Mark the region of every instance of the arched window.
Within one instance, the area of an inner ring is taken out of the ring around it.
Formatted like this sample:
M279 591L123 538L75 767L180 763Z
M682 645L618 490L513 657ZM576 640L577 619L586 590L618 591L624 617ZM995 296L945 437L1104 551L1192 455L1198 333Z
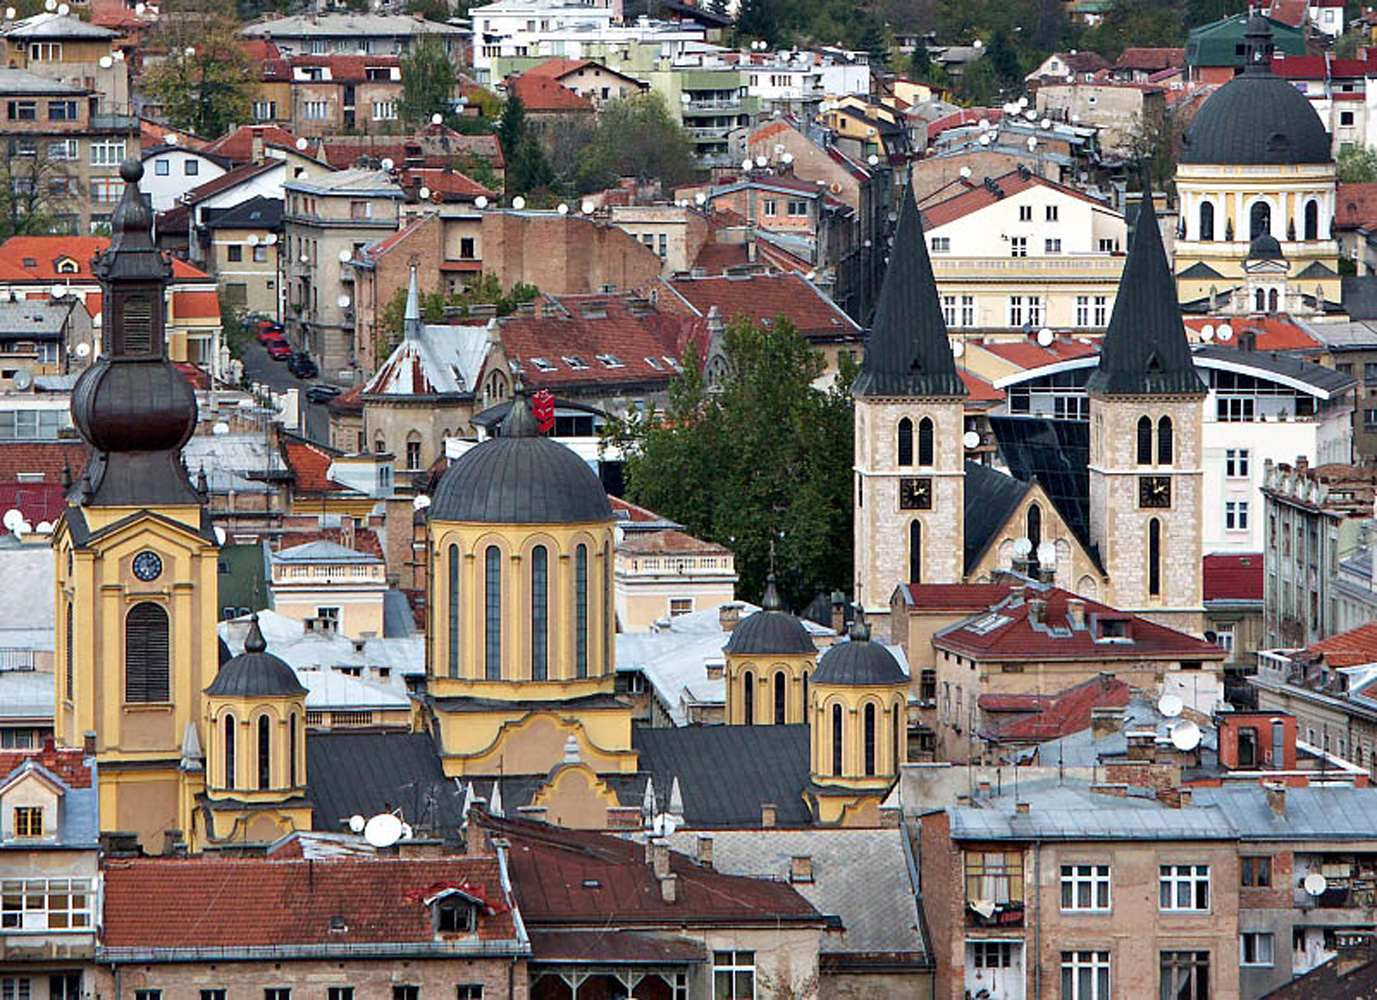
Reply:
M918 427L918 465L923 466L930 466L934 464L934 428L933 421L929 418L925 417L920 420Z
M546 680L548 673L548 554L546 546L538 545L532 549L531 566L531 675L533 680Z
M1158 422L1158 435L1157 450L1158 464L1169 465L1173 462L1173 425L1169 416L1162 416Z
M290 717L289 724L289 765L291 786L295 788L300 785L300 773L298 755L298 728L299 722L297 713L293 712Z
M803 704L802 721L806 724L811 724L811 707L809 699L809 674L805 671L802 676L802 700Z
M897 436L897 465L902 466L911 466L913 462L913 427L912 422L909 418L905 417L899 421Z
M843 757L843 741L842 706L835 703L832 708L832 743L831 747L832 753L832 775L838 777L842 775Z
M866 776L874 776L876 772L876 705L872 702L866 704L864 711L864 772Z
M386 453L385 439L381 435L375 436L374 449L375 453L380 454Z
M224 780L223 785L225 789L232 790L236 788L236 767L235 752L236 724L233 715L225 715L223 722L224 760Z
M604 675L611 673L614 661L615 645L615 597L613 592L612 571L613 560L609 541L605 541L603 548L602 573L603 583L603 602L604 644L602 666Z
M458 546L452 543L448 549L448 675L457 679L460 671L460 619L461 615L460 594L460 555Z
M1199 214L1199 241L1210 241L1214 239L1214 206L1212 202L1206 201L1200 205Z
M1150 465L1152 461L1152 421L1148 416L1142 415L1137 424L1137 465Z
M168 618L166 611L160 605L150 602L140 602L130 610L126 618L125 654L126 658L125 699L131 703L155 703L169 701L170 685Z
M1154 518L1149 521L1148 530L1148 593L1152 596L1160 596L1161 590L1161 523L1159 519Z
M268 790L271 786L271 721L267 715L260 715L257 725L258 759L258 790Z
M922 525L919 520L915 519L910 522L909 537L909 583L922 583Z
M485 555L485 677L489 680L501 680L502 608L501 552L497 546L488 546Z
M752 671L746 671L743 675L743 724L748 725L754 725L754 714L755 690L754 677Z
M1268 292L1268 313L1274 313L1278 312L1279 300L1278 290L1275 287Z
M1026 514L1026 536L1032 544L1034 551L1041 543L1041 513L1040 506L1036 503L1031 503L1028 508Z
M1266 294L1264 289L1258 288L1254 292L1255 300L1255 312L1262 313L1266 311Z
M901 705L896 703L893 709L894 746L893 773L898 774L907 756L904 752L903 742L906 735L906 726Z
M1264 200L1258 200L1253 203L1250 210L1250 240L1254 240L1263 235L1271 234L1271 208L1269 203Z
M1304 211L1304 240L1309 241L1319 240L1319 206L1317 200L1313 199L1307 202Z
M783 725L787 720L786 706L787 690L787 679L784 671L777 671L774 676L773 688L774 704L774 724Z
M587 546L581 543L576 547L575 558L575 631L576 677L581 678L588 677L588 553Z
M67 602L65 616L65 675L66 696L69 701L74 697L74 645L73 606L72 602Z

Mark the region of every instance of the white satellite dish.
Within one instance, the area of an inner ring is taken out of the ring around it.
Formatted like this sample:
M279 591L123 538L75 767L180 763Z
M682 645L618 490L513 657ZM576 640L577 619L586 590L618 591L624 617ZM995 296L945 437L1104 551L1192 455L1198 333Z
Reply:
M1029 150L1031 151L1035 150L1038 144L1037 138L1030 136L1027 140L1026 144Z
M972 175L971 167L967 166L960 167L959 175L963 178L970 178Z
M115 61L125 61L125 54L123 50L116 50L113 54Z
M987 131L991 127L989 120L985 118L981 118L978 123L978 128L983 131Z
M784 152L781 157L781 161L786 165L792 164L794 158L792 153L788 152Z
M569 210L569 206L565 203L560 203L557 207L558 214L562 216L568 214Z
M299 137L296 141L295 146L298 151L305 151L308 147L308 140L304 137Z
M11 508L4 513L3 517L0 521L7 530L13 530L16 525L22 523L23 519L22 511L15 508Z
M964 354L964 342L960 340L953 340L950 345L953 356L960 359Z
M251 247L255 247L260 243L259 237L255 234L251 234L246 237L246 243Z
M990 143L990 136L987 134L982 134L979 139L980 144L987 147Z
M50 12L54 11L57 5L56 0L45 0L45 10Z
M184 55L188 58L193 58L196 54L196 49L192 46L187 46L184 50Z
M227 539L227 534L223 528L217 525L214 530L217 544L223 546Z
M475 198L475 204L477 208L482 209L486 208L488 204L488 200L486 196L480 195Z
M746 157L742 162L742 169L746 171L750 170L753 164L752 158Z
M1201 741L1201 732L1197 724L1187 719L1183 719L1173 724L1170 730L1170 739L1174 746L1180 751L1190 751L1196 749Z
M526 206L526 201L523 196L517 195L512 201L513 208L517 210L523 210Z
M1044 117L1040 123L1040 127L1044 129L1050 128L1052 124L1050 118Z
M40 534L51 534L53 530L53 526L51 522L47 521L40 521L37 526L37 532Z
M33 383L33 374L26 368L19 368L15 373L12 380L14 388L21 391L29 389Z
M1213 341L1215 334L1215 330L1212 324L1206 324L1199 330L1199 336L1201 341L1207 343Z
M1163 695L1159 700L1157 706L1159 713L1166 718L1177 718L1184 709L1184 701L1180 696L1168 693Z
M1227 323L1219 325L1216 329L1216 335L1221 342L1227 342L1232 339L1233 333L1231 326Z
M401 839L406 840L411 840L414 836L414 831L410 824L403 822L401 826Z
M275 245L278 239L276 233L268 233L263 242L267 245Z
M31 523L27 521L23 521L13 530L17 538L26 534L32 533L33 529Z
M212 428L212 434L216 436L222 436L228 434L230 430L229 424L223 421L219 421L214 424Z
M348 819L348 824L351 831L355 833L362 833L365 827L366 821L362 815L355 814Z
M306 252L302 252L299 257L299 261L304 264L309 262L310 258Z
M91 344L83 342L77 345L76 349L76 353L79 358L85 358L89 356L91 352Z
M114 61L112 57L108 55L100 57L99 64L102 69L108 69L112 67ZM13 11L13 8L8 9Z
M1031 540L1025 536L1021 536L1014 541L1013 546L1013 550L1020 558L1028 556L1032 551L1033 546Z
M695 203L701 206L706 203L706 194L701 192L700 192L695 195Z
M1053 343L1054 335L1052 330L1048 328L1041 328L1037 335L1037 343L1044 348L1049 346Z
M13 20L16 16L16 9L13 7L7 7L5 10L5 20Z
M427 508L431 505L431 500L429 496L422 494L416 496L413 501L413 508L416 510L422 510Z
M177 146L179 142L179 136L174 133L169 133L164 138L164 143L173 147Z
M590 200L584 200L580 207L583 214L590 215L594 213L595 209L594 203Z
M424 185L419 188L418 193L419 198L423 200L429 200L431 197L431 191L429 187Z
M758 167L763 168L767 166L769 161L767 157L762 154L755 157L755 165Z
M691 95L687 92L683 92L680 97L681 103L686 105L691 103L692 99Z
M394 161L390 158L383 158L381 161L381 168L384 170L391 171L395 165Z
M1030 109L1025 110L1024 115L1027 120L1032 121L1036 119L1036 113L1035 109Z
M1057 559L1057 555L1055 543L1050 541L1040 543L1036 550L1038 561L1043 567L1048 568L1055 566Z
M351 305L351 298L346 294L341 294L337 299L337 304L339 308L346 309Z
M437 112L432 114L431 119L431 123L435 125L440 125L443 121L443 115Z
M136 4L135 9L136 14L142 16L146 11L146 4L141 2Z
M50 296L55 299L60 299L65 297L66 291L65 287L60 283L54 283L50 288Z
M1025 95L1019 98L1017 103L1021 108L1025 108L1028 106L1029 102L1028 98Z
M1079 123L1080 119L1079 114L1071 114L1071 123Z
M59 5L57 11L60 16L67 16L70 12L70 6L65 3Z
M879 164L879 156L875 154L871 154L867 159L868 164L873 167Z
M972 430L964 433L963 438L963 446L967 449L972 449L978 447L980 443L980 436L978 432Z
M1305 876L1302 884L1305 890L1309 895L1316 896L1322 895L1327 889L1327 880L1325 876L1318 872L1311 872Z
M391 813L380 813L370 818L365 824L363 835L370 845L376 848L384 848L395 844L401 837L403 833L403 823L397 816Z

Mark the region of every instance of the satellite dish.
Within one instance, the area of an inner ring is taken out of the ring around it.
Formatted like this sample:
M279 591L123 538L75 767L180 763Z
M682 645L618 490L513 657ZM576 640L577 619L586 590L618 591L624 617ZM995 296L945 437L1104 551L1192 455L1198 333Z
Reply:
M1027 120L1032 121L1036 119L1036 111L1030 108L1024 112L1024 115Z
M37 526L37 532L41 534L51 534L53 530L53 526L51 522L47 521L40 521Z
M380 813L370 818L365 824L363 835L370 845L376 848L384 848L395 844L401 837L403 833L403 823L397 816L391 813Z
M1071 114L1071 123L1079 123L1080 119L1079 114Z
M1193 750L1198 747L1201 741L1201 732L1197 724L1189 720L1181 720L1172 725L1170 732L1170 738L1173 744L1178 750L1185 751Z
M970 166L964 166L960 168L959 174L963 178L968 178L972 176L972 172Z
M1215 330L1212 324L1206 324L1199 330L1199 336L1201 341L1207 343L1213 341L1215 334Z
M99 64L102 69L108 69L112 67L114 61L112 57L107 55L100 57ZM13 10L13 8L8 8L7 14Z
M146 9L146 4L141 2L136 4L135 9L136 14L141 16L145 13Z
M1031 151L1035 150L1038 144L1037 138L1030 136L1027 140L1026 144L1029 150Z
M413 839L414 833L413 828L407 823L403 822L401 826L401 839L405 840L409 840Z
M755 165L758 167L763 168L767 166L769 161L767 157L762 154L755 157Z
M1227 342L1232 339L1233 333L1231 326L1227 323L1219 325L1216 329L1216 335L1221 342Z
M437 112L432 114L431 119L431 123L434 125L440 125L443 121L443 115Z
M988 118L981 118L978 123L978 128L983 131L987 131L991 127Z
M1033 547L1030 539L1025 536L1016 539L1013 544L1013 549L1016 555L1022 558L1028 556L1031 552Z
M792 164L794 158L792 153L788 152L784 152L781 157L782 162L787 165Z
M978 432L972 430L964 433L963 438L963 444L966 449L972 449L978 447L980 443L980 436Z
M1052 124L1050 118L1044 117L1040 123L1040 127L1044 129L1050 128Z
M246 237L246 243L253 248L259 244L259 237L255 234L251 234Z
M431 196L431 191L428 186L421 186L418 191L418 197L423 200L429 200Z
M83 342L76 346L76 353L79 358L85 358L89 356L91 352L91 344Z
M14 531L17 526L23 523L23 512L16 508L12 508L7 510L0 521L7 530Z
M55 299L60 299L65 297L66 291L65 287L60 283L55 283L50 286L50 296Z
M580 207L583 214L590 215L595 211L595 204L590 200L584 200Z
M263 242L267 245L275 245L277 242L277 235L274 233L268 233Z
M953 340L950 345L953 356L959 358L963 356L964 352L964 342L960 340Z
M22 521L14 530L14 534L18 537L32 532L33 528L30 522L26 521Z
M5 10L5 20L13 20L16 15L16 11L14 7L7 7Z
M1049 346L1053 343L1054 337L1053 331L1048 328L1041 328L1037 335L1037 343L1044 348Z
M695 195L695 203L701 206L706 203L706 194L701 192L700 192Z
M304 137L299 137L296 141L295 146L298 151L305 151L308 147L308 140Z
M1021 108L1025 108L1028 106L1029 102L1028 98L1025 95L1019 98L1017 103Z
M27 390L33 385L33 374L26 368L21 368L15 371L13 378L13 385L16 390Z
M308 254L304 252L302 252L299 257L299 261L304 264L309 262L310 258Z
M223 528L219 526L215 526L215 535L217 544L223 546L227 539L227 534Z
M517 195L512 201L513 208L517 210L523 210L526 206L526 201L523 196Z
M680 97L681 103L686 105L691 103L692 99L691 95L686 92L682 92Z
M116 50L113 54L115 61L125 61L125 54L123 50ZM143 5L138 5L141 7Z
M873 167L879 165L879 159L878 155L874 154L870 154L867 160L868 164Z
M416 510L424 510L430 506L431 500L429 496L422 494L416 496L413 501L413 508Z
M482 209L486 208L488 203L487 197L483 195L480 195L475 198L475 204L477 208Z
M1303 881L1303 886L1306 892L1313 896L1318 896L1323 894L1327 888L1327 880L1325 876L1318 872L1312 872L1307 874Z
M986 146L990 145L990 136L987 134L982 134L979 139L980 144Z
M351 305L351 298L346 294L341 294L337 299L337 304L339 308L346 309Z
M212 428L212 434L216 436L222 436L227 434L231 431L228 423L221 421L215 423Z
M569 206L565 203L560 203L557 208L558 213L562 216L567 215L569 211Z
M1184 709L1184 702L1180 696L1168 693L1163 695L1158 701L1157 706L1159 713L1166 718L1177 718Z
M54 11L57 5L56 0L45 0L45 10L49 12Z
M1055 543L1051 541L1047 541L1040 544L1037 548L1037 556L1039 563L1046 567L1051 567L1055 566L1057 559L1057 555ZM973 434L976 432L969 432Z
M746 171L750 170L754 162L748 157L742 161L742 169Z
M383 170L390 171L394 168L395 164L393 160L385 157L381 161L381 167Z
M355 833L362 833L366 823L365 818L361 815L355 814L348 819L348 824L351 831Z
M168 133L163 140L166 145L174 147L178 145L179 137L174 133Z

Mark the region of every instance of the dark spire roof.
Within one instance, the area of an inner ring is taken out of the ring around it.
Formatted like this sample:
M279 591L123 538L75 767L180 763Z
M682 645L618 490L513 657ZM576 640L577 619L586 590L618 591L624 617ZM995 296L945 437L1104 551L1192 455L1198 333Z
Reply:
M1284 253L1277 239L1269 233L1263 233L1253 240L1249 249L1247 260L1284 260Z
M252 617L242 653L222 664L213 682L204 692L211 696L248 698L271 697L295 697L308 693L290 666L280 658L266 652L267 645L256 612Z
M888 685L906 685L908 680L892 653L881 644L869 640L869 625L859 624L850 631L848 641L835 644L824 653L813 676L814 685L863 686Z
M1162 242L1149 184L1144 180L1144 196L1096 370L1086 384L1089 392L1111 395L1174 395L1204 393L1205 389L1195 369L1180 312L1175 286Z
M864 367L854 384L855 396L966 396L965 386L956 370L938 297L921 220L910 186L905 191L893 247L868 342Z

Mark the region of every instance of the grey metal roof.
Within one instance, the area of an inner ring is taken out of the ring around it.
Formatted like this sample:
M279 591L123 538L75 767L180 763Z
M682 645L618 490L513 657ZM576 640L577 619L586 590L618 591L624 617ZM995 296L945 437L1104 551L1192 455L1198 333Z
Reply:
M17 21L7 30L0 33L9 42L22 42L75 39L100 41L112 39L118 36L118 32L91 23L74 16L50 12L44 12Z
M24 301L0 303L0 338L21 337L25 339L44 340L60 339L70 311L68 306L46 300L28 300Z
M1327 397L1349 390L1357 386L1357 380L1352 376L1338 371L1291 355L1272 352L1247 351L1236 347L1227 347L1216 345L1200 345L1193 348L1195 358L1228 363L1255 368L1267 373L1303 383L1319 390Z
M385 170L368 168L352 168L310 179L297 179L283 184L284 189L319 195L369 195L402 199L402 189L392 178L391 173Z
M415 635L415 619L406 595L396 588L391 588L384 593L384 638L410 637Z
M878 642L852 639L834 645L824 653L813 676L814 687L830 685L854 686L875 685L900 685L908 683L908 677L889 648Z
M280 198L270 198L263 196L256 196L238 205L224 209L209 209L203 214L203 225L208 229L279 229L283 223L284 200Z
M328 540L318 540L277 551L271 555L271 562L297 564L340 563L376 564L383 562L380 558L369 553L358 551Z
M1219 279L1223 277L1222 274L1204 262L1197 262L1178 274L1178 278L1199 279Z
M50 672L27 671L0 671L0 721L39 719L52 720L55 709L55 675Z
M1029 484L983 464L967 460L965 464L964 515L964 563L966 572L970 573L993 538L1005 524L1029 489Z
M436 745L429 734L378 732L313 732L306 741L308 796L313 805L313 826L320 831L342 831L353 814L369 816L400 807L407 822L427 835L437 833L457 839L462 801L455 783L444 775Z
M442 477L427 513L430 520L496 523L586 523L612 520L613 514L603 485L587 463L569 448L543 436L501 437L490 439L467 451Z
M266 651L266 645L255 614L246 638L243 652L221 665L215 678L205 690L206 695L222 697L286 697L299 696L307 693L292 667L280 658Z
M88 93L87 89L78 85L44 77L20 69L0 69L0 96L59 95L75 96Z
M1198 805L1173 810L1149 799L1120 798L1100 795L1102 801L1075 807L1045 807L1032 795L1028 813L1018 813L1010 801L1005 808L958 807L949 810L952 838L962 840L1027 840L1031 839L1185 841L1238 839L1222 810Z
M1377 274L1363 276L1345 276L1341 278L1341 299L1344 309L1352 320L1356 321L1377 319Z
M1195 789L1193 796L1195 803L1219 809L1239 837L1246 839L1315 840L1348 839L1377 840L1377 788L1361 788L1326 786L1286 789L1284 814L1275 813L1268 804L1266 790L1258 785Z
M305 16L276 17L251 24L242 29L242 34L249 38L288 39L302 39L322 37L349 37L408 36L426 34L463 35L471 34L467 29L439 22L422 20L406 15L336 13Z

